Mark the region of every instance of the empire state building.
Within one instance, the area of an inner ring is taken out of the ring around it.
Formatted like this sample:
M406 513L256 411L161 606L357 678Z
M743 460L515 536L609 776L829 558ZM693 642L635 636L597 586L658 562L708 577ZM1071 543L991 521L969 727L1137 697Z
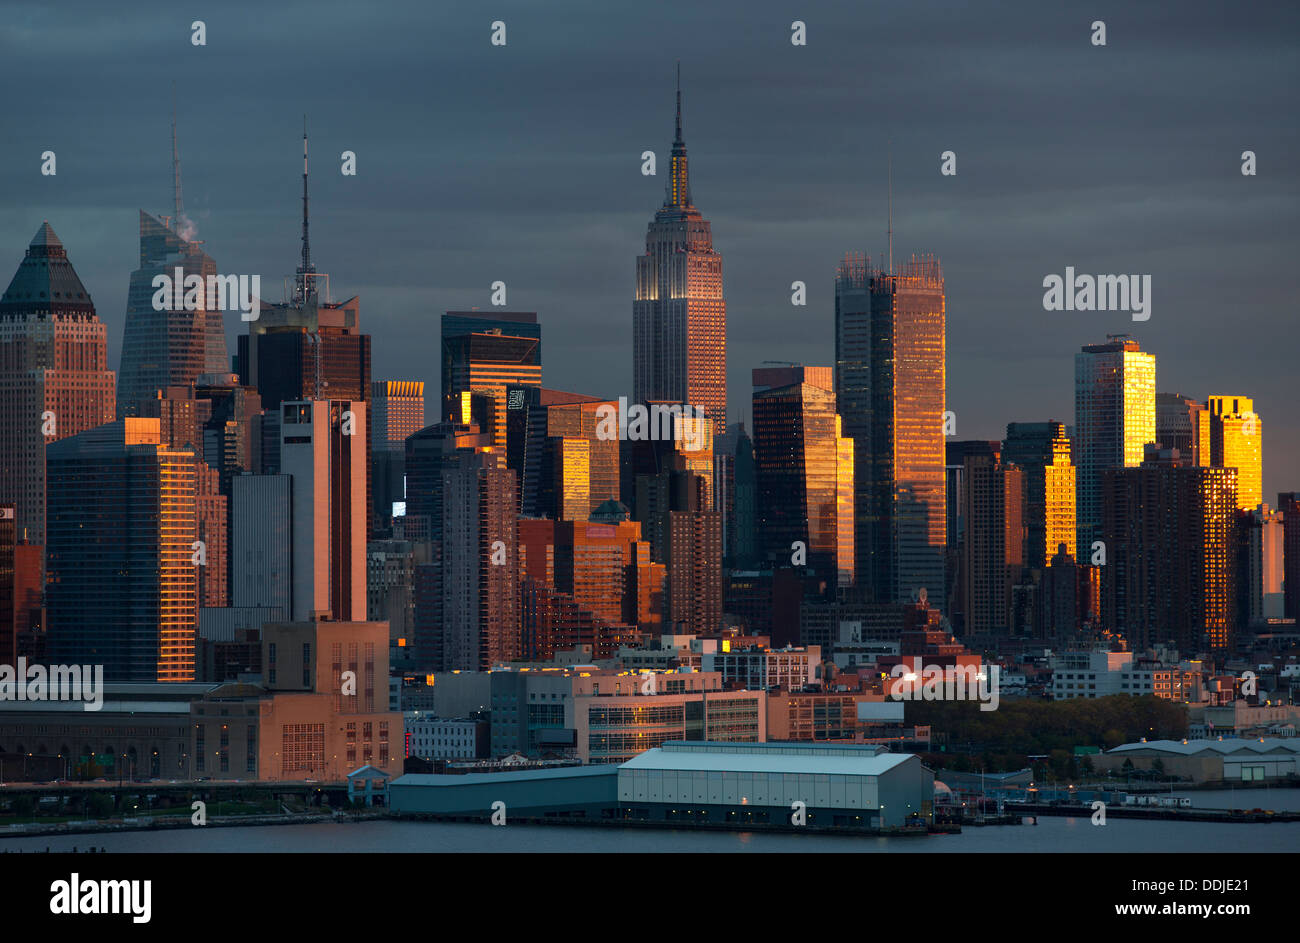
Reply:
M721 255L713 249L710 224L692 203L686 149L682 134L680 75L677 90L676 134L671 151L670 175L664 202L648 228L645 254L636 259L636 294L634 304L634 381L636 402L670 401L704 408L717 434L726 431L726 308L723 292Z

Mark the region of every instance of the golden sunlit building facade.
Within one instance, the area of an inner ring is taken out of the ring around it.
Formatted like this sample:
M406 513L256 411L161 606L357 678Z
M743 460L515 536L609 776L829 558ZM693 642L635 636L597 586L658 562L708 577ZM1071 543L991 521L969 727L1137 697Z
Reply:
M1217 467L1238 469L1238 508L1242 510L1255 510L1263 500L1262 487L1262 422L1255 412L1252 398L1232 395L1217 395L1208 397L1210 440L1210 460L1207 464Z
M1141 351L1139 343L1126 335L1116 335L1103 344L1085 345L1075 358L1075 439L1077 539L1080 553L1090 553L1094 541L1100 539L1103 509L1101 499L1103 473L1111 467L1137 467L1143 462L1145 445L1156 442L1156 363L1154 355Z

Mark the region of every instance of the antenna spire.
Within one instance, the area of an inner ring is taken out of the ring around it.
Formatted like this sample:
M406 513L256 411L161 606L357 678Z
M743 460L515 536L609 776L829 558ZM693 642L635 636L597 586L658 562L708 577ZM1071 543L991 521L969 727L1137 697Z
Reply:
M675 137L671 149L671 170L667 185L666 207L684 208L691 206L687 154L682 132L682 100L680 76L680 59L677 63L676 113Z
M675 143L683 143L682 132L681 80L680 69L680 58L676 62L676 128Z
M307 118L304 113L303 144L303 217L302 240L302 262L299 271L300 280L299 291L301 298L305 303L310 294L314 292L311 275L315 272L310 260L309 227L308 164L308 149Z
M176 98L175 81L172 85L173 97L172 126L173 166L174 216L173 227L179 229L181 218L183 214L183 205L180 162L177 137Z
M893 276L892 227L892 142L889 142L888 147L888 255L889 275Z

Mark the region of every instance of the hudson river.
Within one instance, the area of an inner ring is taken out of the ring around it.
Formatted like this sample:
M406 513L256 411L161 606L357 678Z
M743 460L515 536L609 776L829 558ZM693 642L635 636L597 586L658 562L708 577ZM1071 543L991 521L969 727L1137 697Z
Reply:
M840 852L880 853L903 852L1123 852L1227 853L1294 852L1300 848L1300 824L1225 824L1110 818L1105 826L1093 826L1086 812L1075 818L1041 816L1038 825L966 827L962 834L888 838L653 829L622 829L606 826L523 826L376 820L365 822L253 827L221 827L67 836L40 836L0 839L0 851L70 851L91 845L112 852L215 853L252 852L328 853L349 852L522 852L757 853ZM1300 810L1300 789L1279 789L1189 793L1196 807Z

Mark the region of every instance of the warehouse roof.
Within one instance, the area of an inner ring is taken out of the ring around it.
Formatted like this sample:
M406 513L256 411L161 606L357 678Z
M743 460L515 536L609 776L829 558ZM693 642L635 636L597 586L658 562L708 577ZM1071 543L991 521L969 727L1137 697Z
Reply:
M910 755L889 753L873 755L865 751L856 756L838 751L823 753L815 750L778 752L758 751L747 753L669 750L655 748L644 752L621 765L620 770L702 771L730 773L771 773L817 775L879 776L912 759Z
M1147 751L1187 756L1192 756L1208 752L1226 755L1245 753L1263 754L1276 752L1289 753L1300 753L1300 739L1263 738L1259 739L1230 738L1221 740L1200 739L1183 741L1159 740L1124 744L1107 751L1111 754L1136 753Z

